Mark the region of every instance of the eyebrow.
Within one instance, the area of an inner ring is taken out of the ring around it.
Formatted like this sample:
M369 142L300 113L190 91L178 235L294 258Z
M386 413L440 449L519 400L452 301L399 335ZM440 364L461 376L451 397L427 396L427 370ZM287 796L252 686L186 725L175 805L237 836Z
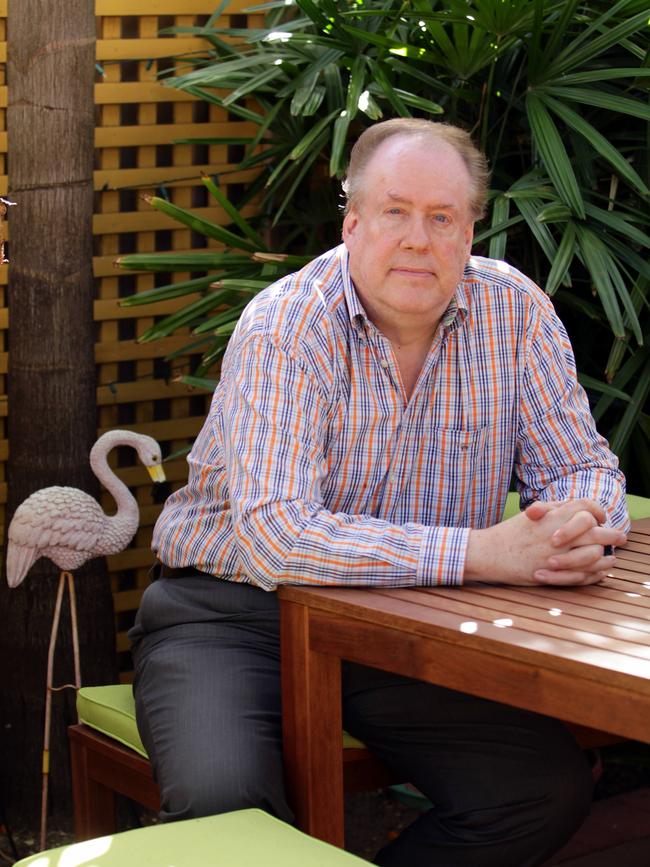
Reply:
M389 190L386 194L389 199L396 202L402 202L408 204L413 204L412 200L400 194ZM450 203L438 203L428 206L428 210L459 210L457 205Z

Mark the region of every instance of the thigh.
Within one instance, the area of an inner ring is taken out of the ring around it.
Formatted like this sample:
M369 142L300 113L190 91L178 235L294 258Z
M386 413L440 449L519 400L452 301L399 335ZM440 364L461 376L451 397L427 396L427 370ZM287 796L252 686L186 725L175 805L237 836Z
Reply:
M570 836L585 816L591 795L591 780L587 762L566 728L557 720L429 684L350 664L344 671L344 726L361 739L405 780L414 784L431 800L435 808L418 822L379 864L426 863L482 865L494 864L494 846L499 846L501 864L525 865L540 863Z
M559 721L537 714L409 678L350 664L343 667L344 727L373 747L392 765L403 769L408 778L438 804L454 804L457 790L464 799L467 788L478 801L502 785L510 785L510 771L518 780L517 785L534 788L535 780L530 771L543 776L548 770L548 754L558 754L568 759L580 753L573 738Z
M156 582L148 591L140 612L141 635L134 650L136 710L139 728L161 788L162 818L168 820L258 806L286 819L292 819L283 791L281 741L279 651L277 615L267 594L249 587L243 590L199 579L182 586L183 578L172 582ZM171 608L176 607L176 624Z

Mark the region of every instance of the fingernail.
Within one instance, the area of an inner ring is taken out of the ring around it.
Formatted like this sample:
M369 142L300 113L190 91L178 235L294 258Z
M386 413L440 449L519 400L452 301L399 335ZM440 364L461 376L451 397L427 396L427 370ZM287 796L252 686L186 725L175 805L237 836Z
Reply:
M537 579L538 580L543 580L546 578L547 574L545 570L536 570L533 577Z

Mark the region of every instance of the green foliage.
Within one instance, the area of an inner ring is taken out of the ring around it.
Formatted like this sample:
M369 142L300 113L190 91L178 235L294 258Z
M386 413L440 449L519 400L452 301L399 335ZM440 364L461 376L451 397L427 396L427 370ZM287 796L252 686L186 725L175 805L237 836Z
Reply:
M340 234L340 183L351 143L368 123L393 116L425 116L469 128L489 159L492 170L491 210L477 233L475 251L510 260L553 295L572 337L584 385L599 397L594 414L632 474L632 488L641 491L650 481L648 392L650 388L649 237L650 193L649 11L646 0L433 0L296 0L291 6L281 0L264 4L268 26L257 30L220 29L215 13L204 27L173 29L205 38L208 54L183 59L164 84L195 95L253 123L257 132L241 142L247 147L239 169L258 169L259 177L235 208L219 188L226 178L204 178L205 185L230 222L228 229L197 217L160 198L150 203L205 236L223 243L226 253L125 255L123 267L210 274L143 293L125 301L134 304L198 292L182 310L156 324L142 339L153 339L188 324L205 343L199 379L218 361L241 309L254 292L336 243ZM242 207L255 198L257 218L245 220Z

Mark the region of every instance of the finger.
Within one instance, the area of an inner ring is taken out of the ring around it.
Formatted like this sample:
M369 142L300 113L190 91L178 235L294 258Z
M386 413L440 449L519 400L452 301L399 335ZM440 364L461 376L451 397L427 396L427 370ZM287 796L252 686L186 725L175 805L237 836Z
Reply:
M607 519L607 515L602 505L598 502L594 500L586 498L581 498L571 502L577 506L578 510L588 512L595 517L598 524L604 524Z
M577 540L585 533L597 526L598 523L594 515L588 511L582 510L575 513L560 527L552 534L551 539L553 545L560 547L572 544Z
M547 568L554 571L601 571L614 568L617 559L612 555L605 555L603 545L586 545L571 549L566 553L552 555L547 562Z
M614 528L598 526L590 529L579 538L574 540L573 544L585 545L596 544L604 546L618 547L625 544L627 540L626 534L621 531Z
M561 586L578 586L598 583L607 577L607 572L603 571L591 573L570 571L560 571L539 569L535 571L533 576L534 580L537 585Z
M543 502L541 501L535 501L524 510L524 514L530 519L534 521L538 520L545 516L550 511L557 508L563 504L558 501Z

